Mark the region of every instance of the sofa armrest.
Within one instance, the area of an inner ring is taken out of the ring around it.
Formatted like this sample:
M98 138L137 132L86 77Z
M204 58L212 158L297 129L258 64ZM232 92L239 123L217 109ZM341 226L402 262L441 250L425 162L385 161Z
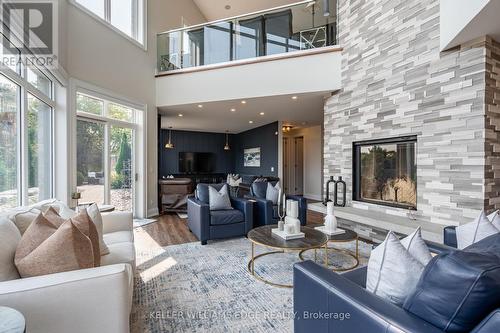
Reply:
M128 212L114 211L116 212L102 213L103 227L103 233L109 233L121 231L133 231L133 217L132 212Z
M246 232L247 234L253 227L254 218L253 215L254 203L251 201L241 198L231 198L231 203L234 208L242 212L245 216Z
M302 196L292 195L287 195L287 199L291 199L297 201L298 201L299 205L299 217L298 217L301 222L301 225L304 226L307 224L307 199Z
M431 252L435 254L448 253L454 250L456 250L456 248L448 246L449 245L441 244L429 241L427 241L425 242Z
M271 201L253 196L248 196L248 195L244 197L246 199L254 201L254 212L255 226L260 226L274 224L278 222L273 218L273 205Z
M455 248L457 248L457 244L456 227L454 226L449 226L444 228L444 244L446 244L448 246Z
M132 268L127 264L114 265L60 273L30 278L13 280L0 283L0 304L16 309L24 315L27 323L27 332L70 332L75 333L98 332L111 332L122 333L129 332L129 317L132 303L133 283Z
M382 332L443 333L442 331L423 320L407 312L401 308L369 292L355 283L311 261L307 261L294 265L294 312L296 316L294 320L295 333L310 332Z
M209 238L210 209L208 204L206 204L193 197L188 198L188 226L191 231L196 235L201 242L206 242Z
M500 309L496 309L491 313L484 319L483 319L479 325L477 325L471 333L497 333L500 329Z

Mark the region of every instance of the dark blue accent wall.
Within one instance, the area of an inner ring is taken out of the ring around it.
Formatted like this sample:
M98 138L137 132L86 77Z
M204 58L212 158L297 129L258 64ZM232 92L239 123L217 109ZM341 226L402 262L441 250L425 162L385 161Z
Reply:
M240 133L235 136L235 173L240 174L270 176L278 176L278 137L276 133L278 130L278 121L264 126ZM261 167L244 167L244 149L257 148L261 148ZM271 170L272 166L274 169L273 173Z
M229 135L230 151L224 151L225 137L225 133L213 133L186 131L172 131L172 141L175 147L174 149L165 149L165 143L168 142L168 129L161 129L159 135L159 177L167 176L171 174L179 174L178 165L179 152L213 152L216 156L216 173L234 173L251 175L278 176L278 137L276 133L278 130L278 121L261 127L234 135ZM244 149L261 147L261 167L243 167L243 157ZM274 172L271 172L271 167L274 167Z
M194 132L190 131L172 131L172 141L174 144L174 149L165 149L165 145L168 141L168 130L161 129L159 137L159 177L166 176L170 174L179 174L178 166L179 152L210 152L215 154L216 158L215 173L229 173L234 171L234 155L233 151L224 151L225 139L225 134L219 133ZM233 140L234 135L230 135L229 139L230 145Z

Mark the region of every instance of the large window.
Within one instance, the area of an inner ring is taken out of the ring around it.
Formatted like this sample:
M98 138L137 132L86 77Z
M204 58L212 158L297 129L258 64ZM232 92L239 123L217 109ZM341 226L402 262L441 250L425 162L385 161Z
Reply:
M53 83L51 79L36 68L29 68L13 61L0 70L0 211L20 205L28 205L53 197L53 147L52 130L54 102L53 97ZM0 44L0 49L4 48Z
M71 0L81 7L90 12L105 22L136 41L142 45L144 45L145 37L145 20L144 16L145 10L145 0Z
M359 142L354 144L354 200L370 202L379 204L411 209L416 209L417 188L416 161L416 137L403 137L393 139Z
M87 204L93 202L100 204L111 204L118 210L133 211L135 175L135 138L137 126L138 110L114 101L84 93L78 91L76 95L77 115L77 188L81 195L81 204Z

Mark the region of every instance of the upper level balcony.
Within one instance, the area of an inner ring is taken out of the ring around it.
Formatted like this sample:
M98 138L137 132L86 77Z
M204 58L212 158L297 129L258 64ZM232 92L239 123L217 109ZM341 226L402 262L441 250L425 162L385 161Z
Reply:
M313 1L309 0L267 10L161 33L157 37L157 107L220 100L324 91L332 91L340 88L340 47L336 46L337 35L336 14L336 0ZM213 91L213 86L217 86L217 91Z

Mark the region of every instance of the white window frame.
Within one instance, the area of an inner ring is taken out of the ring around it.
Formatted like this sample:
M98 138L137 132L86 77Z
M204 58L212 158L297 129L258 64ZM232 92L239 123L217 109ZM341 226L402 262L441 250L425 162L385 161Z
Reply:
M146 134L147 124L147 104L143 104L86 82L75 79L70 79L70 99L72 119L72 147L70 172L71 178L71 187L75 193L77 189L76 173L77 175L77 144L76 129L78 119L102 123L112 126L114 125L133 129L135 133L134 140L134 163L133 177L134 181L133 192L133 197L134 217L143 218L147 217L147 140ZM78 93L99 99L104 100L104 115L99 115L83 112L76 111L76 99ZM134 119L130 122L117 120L106 116L108 103L117 104L134 109ZM105 184L105 200L109 197L108 193L109 189L109 156L105 156L105 162L104 172L106 173ZM109 140L107 126L105 128L105 144L107 147Z
M50 86L51 95L47 96L27 81L27 67L21 64L20 74L5 66L0 65L0 73L20 87L18 99L20 108L18 115L18 132L17 143L18 149L17 160L17 171L18 177L17 181L18 199L18 205L29 205L28 192L28 170L28 150L27 146L28 138L28 122L26 121L28 112L28 93L51 108L50 124L51 128L50 147L50 174L51 178L50 183L50 197L54 197L55 185L55 140L54 136L55 130L55 112L56 108L55 95L55 83L56 81L52 75L46 71L38 68L30 68L39 75L44 75L49 79L51 87Z
M90 16L94 19L112 30L119 35L145 51L147 51L147 0L133 0L132 19L132 37L122 31L111 23L111 0L104 0L104 19L83 5L77 2L77 0L69 0L69 3ZM140 16L142 19L142 25L138 19ZM138 39L141 38L142 42Z

